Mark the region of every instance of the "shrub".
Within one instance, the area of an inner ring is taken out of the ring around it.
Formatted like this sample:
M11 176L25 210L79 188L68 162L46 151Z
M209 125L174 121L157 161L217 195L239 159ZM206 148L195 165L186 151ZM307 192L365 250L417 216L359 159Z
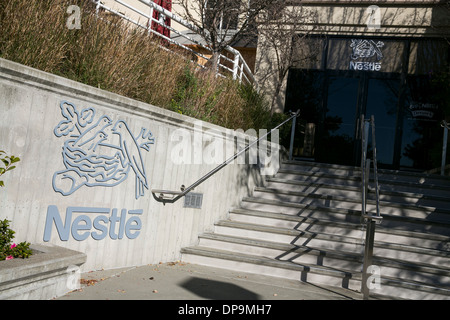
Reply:
M9 260L15 258L27 258L33 253L29 247L30 243L26 242L22 242L18 244L12 243L14 236L15 232L9 228L9 221L5 219L6 220L0 221L0 260ZM0 157L1 163L4 167L0 167L0 176L9 171L15 168L14 163L20 161L20 158L13 156L7 156L4 151L0 150ZM0 181L0 186L3 187L4 185L3 181Z
M0 261L5 260L10 260L14 258L27 258L32 255L32 251L29 247L30 243L26 242L22 242L18 244L12 243L14 237L15 231L11 230L9 227L10 220L9 222L6 218L4 221L0 220Z
M173 54L160 47L160 41L149 36L146 30L136 28L130 23L116 16L100 13L101 20L95 15L95 7L92 1L74 0L0 0L0 57L96 87L163 108L170 109L180 113L232 129L267 128L267 121L261 118L270 117L270 111L262 106L262 97L255 91L232 80L216 77L213 72L197 68L182 54ZM81 29L68 29L65 22L69 16L66 11L69 5L79 5L81 9Z

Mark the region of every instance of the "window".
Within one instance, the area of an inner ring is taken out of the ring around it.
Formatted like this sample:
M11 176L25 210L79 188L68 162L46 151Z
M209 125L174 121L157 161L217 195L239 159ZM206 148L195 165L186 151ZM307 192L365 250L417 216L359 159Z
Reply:
M206 10L205 25L209 28L214 27L220 30L233 30L237 29L239 18L239 13L240 5L241 1L233 0L208 0Z

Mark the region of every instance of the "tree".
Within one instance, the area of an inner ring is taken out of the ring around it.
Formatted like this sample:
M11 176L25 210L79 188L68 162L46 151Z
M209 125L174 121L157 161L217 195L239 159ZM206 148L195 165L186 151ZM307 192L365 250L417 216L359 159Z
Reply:
M255 27L254 22L256 18L260 13L271 5L274 1L266 0L179 0L173 2L181 8L180 16L194 26L198 34L205 42L212 52L211 64L213 69L217 70L219 56L225 48L256 34L251 30Z
M285 1L274 1L273 6L258 18L258 40L257 77L260 86L264 88L271 101L270 105L272 114L274 112L289 69L293 67L311 66L316 60L319 53L322 48L322 43L319 38L310 38L311 33L317 29L317 18L315 14L300 4L287 6Z

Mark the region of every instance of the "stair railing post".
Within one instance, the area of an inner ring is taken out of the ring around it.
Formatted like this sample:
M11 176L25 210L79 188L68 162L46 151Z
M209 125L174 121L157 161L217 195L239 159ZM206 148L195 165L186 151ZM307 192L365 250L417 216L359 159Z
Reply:
M289 160L292 160L293 158L293 150L295 134L296 120L297 117L293 117L292 121L291 134L290 141L289 156Z
M368 143L367 139L369 130L369 123L366 122L362 114L360 123L361 127L361 181L362 205L361 210L362 216L366 216L366 191L368 179L366 179L366 175L368 174L366 161L367 159L367 149Z
M364 253L363 267L362 278L362 286L361 290L363 294L363 299L368 301L370 294L370 275L368 269L372 264L373 249L374 245L375 230L375 226L376 222L372 219L368 218L367 220L366 235Z
M375 232L376 224L381 222L382 217L381 217L379 209L379 196L377 170L377 165L375 131L375 123L374 116L371 116L370 122L365 120L363 115L361 118L361 140L362 145L361 168L361 173L362 211L361 222L366 224L366 231L364 247L361 290L364 301L370 298L371 281L369 269L372 265ZM374 172L373 172L375 184L376 208L376 215L367 214L366 210L369 179L371 164L371 160L367 159L368 139L370 126L372 130L372 146L373 152Z
M378 178L377 149L376 143L375 124L375 120L374 115L372 115L370 121L372 129L372 141L373 147L372 145L373 152L374 178L375 187L376 207L376 214L378 218L381 218L379 206L379 187ZM381 222L381 220L378 221Z
M364 212L366 215L367 207L367 199L369 183L370 173L371 163L371 159L366 159L365 172L364 192Z
M448 123L444 120L443 119L441 126L444 128L443 139L442 157L441 164L441 169L440 173L443 177L445 174L446 156L447 151L448 133Z

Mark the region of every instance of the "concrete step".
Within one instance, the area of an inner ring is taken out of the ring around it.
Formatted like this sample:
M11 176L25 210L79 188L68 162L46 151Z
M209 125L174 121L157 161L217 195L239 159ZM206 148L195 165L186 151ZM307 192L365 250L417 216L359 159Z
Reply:
M270 177L266 179L266 187L273 189L282 189L286 191L298 191L310 194L322 194L351 197L352 198L361 198L361 190L360 183L357 185L340 185L336 183L319 183L304 181L283 179L275 177ZM439 196L432 194L425 194L414 192L403 192L396 190L398 189L387 188L383 185L379 185L380 190L379 195L381 201L392 202L403 204L423 206L427 206L446 209L450 208L450 197L446 196ZM368 199L373 200L375 199L375 192L372 184L370 184L368 192Z
M436 189L441 188L450 191L450 177L433 174L429 174L421 172L412 172L396 170L378 169L378 175L380 180L385 181L390 181L394 184L402 183L407 184L413 184L417 187L432 188ZM349 166L301 161L282 161L282 170L308 172L311 174L325 175L330 174L334 176L338 175L342 177L360 177L361 172L360 167L355 167Z
M250 223L267 226L297 230L307 230L315 232L321 232L331 234L343 234L350 235L352 234L357 237L360 237L362 228L358 221L353 222L346 222L334 221L326 219L318 219L313 217L292 215L266 211L255 210L251 210L240 208L230 210L229 215L229 220L239 222Z
M290 261L296 263L337 268L355 273L361 272L362 266L362 254L358 254L333 250L325 250L308 245L304 246L299 246L290 244L231 236L222 234L211 233L207 233L200 236L199 246L213 248L235 252L242 252L271 258L282 261ZM404 280L419 281L426 285L438 286L450 288L450 270L439 266L418 262L414 263L410 261L389 259L383 257L373 256L373 264L379 267L381 275L385 277L399 277Z
M356 253L361 253L363 249L363 232L358 232L357 234L343 235L330 234L321 232L316 232L305 229L293 229L259 225L251 223L245 223L226 220L221 220L215 224L214 233L248 238L267 241L271 241L283 243L287 243L299 246L304 245L310 246Z
M268 226L300 230L306 230L314 232L321 232L331 234L343 234L350 236L362 237L364 233L365 225L358 223L333 221L326 219L318 219L310 217L294 216L272 212L253 210L240 209L234 209L229 212L229 219L238 222L250 223ZM399 244L406 244L422 248L427 248L445 251L450 251L449 237L433 233L389 228L384 226L384 223L377 225L375 239L376 241L391 242Z
M316 193L310 193L306 192L285 190L281 188L276 189L272 188L256 187L253 196L259 198L296 203L309 204L337 208L342 208L356 210L361 210L361 196L339 195ZM402 203L390 201L380 201L379 204L381 214L398 215L425 219L431 216L437 221L450 221L450 208L437 208L433 206L427 206L415 204ZM367 199L367 212L376 212L376 201L371 199Z
M359 291L361 286L361 273L357 273L347 272L323 266L318 267L313 265L295 263L290 261L282 261L266 257L239 252L233 252L219 249L196 246L181 249L182 259L185 262L214 267L278 277L309 282L315 284L325 284L350 289L348 290ZM397 299L401 298L406 299L450 299L450 291L446 289L427 285L414 281L399 281L394 278L386 277L379 277L379 288L372 288L371 293L375 299L382 299L387 296L393 296Z
M384 297L391 297L391 299L425 300L450 300L450 290L446 288L437 287L424 284L420 282L399 280L399 278L381 277L379 288L372 288L370 291L370 299L384 299Z
M325 284L349 289L358 291L360 288L361 274L355 274L330 268L324 266L320 267L312 265L295 263L288 261L282 261L262 256L239 252L235 252L213 248L209 248L200 246L190 247L181 249L182 259L185 262L209 266L259 274L303 281L312 283Z
M292 161L286 160L281 162L281 169L288 170L306 171L314 173L314 172L327 173L331 173L336 175L349 176L358 175L360 172L360 167L342 165L321 163L304 161L295 161L297 160Z
M266 211L306 217L311 217L319 219L326 219L334 221L343 221L356 223L360 223L361 212L360 208L348 209L350 208L335 208L324 205L319 205L308 203L299 203L253 197L244 197L241 202L240 207L244 209ZM447 214L437 214L431 213L427 215L422 212L424 218L407 216L403 211L403 214L388 214L382 210L381 211L383 218L383 225L392 228L409 229L421 232L431 232L448 236L450 228L450 221L441 219L447 217Z
M333 208L317 205L290 202L275 200L256 198L258 197L243 197L239 207L243 209L274 212L288 215L304 217L310 217L320 219L328 219L334 221L350 222L359 223L360 221L360 210L343 209Z
M228 219L216 222L213 232L200 235L198 246L181 249L183 261L299 280L319 284L332 285L360 292L362 261L365 242L365 224L361 221L360 168L333 165L292 162L284 162L278 174L267 178L264 187L256 187L252 196L243 198L239 207L230 209ZM379 268L376 286L371 289L371 297L403 299L450 299L450 179L438 176L380 170L380 206L383 219L381 224L376 226L373 265ZM374 191L369 187L367 211L375 213Z
M216 223L214 229L214 233L257 240L285 243L298 246L305 246L327 250L334 250L354 254L362 254L364 249L365 233L361 230L353 229L354 233L346 233L336 234L311 231L307 229L294 229L260 225L227 220L223 220ZM384 258L404 260L419 263L424 260L433 265L450 268L450 252L448 251L414 245L410 243L405 244L376 239L374 247L374 254ZM380 238L383 236L376 235Z
M301 246L271 241L240 237L214 233L206 233L199 236L199 245L203 247L213 248L236 252L244 252L250 254L267 257L282 261L288 261L312 265L332 267L349 270L353 272L361 272L362 258L360 254L353 254L346 252L319 249L309 246Z
M348 186L359 186L361 179L360 168L343 166L322 164L298 163L284 163L275 178L298 181L317 183L325 183L338 184ZM450 178L436 175L412 173L400 171L378 170L378 181L384 190L389 191L396 191L418 193L428 195L450 196ZM371 175L371 183L374 179Z

